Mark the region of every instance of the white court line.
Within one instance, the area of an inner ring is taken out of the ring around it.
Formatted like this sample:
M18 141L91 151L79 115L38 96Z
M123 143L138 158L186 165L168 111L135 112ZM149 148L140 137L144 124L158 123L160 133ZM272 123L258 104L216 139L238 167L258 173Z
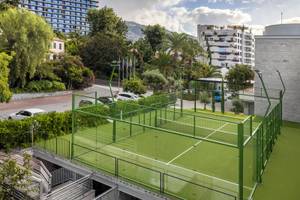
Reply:
M187 168L186 168L171 164L166 164L168 163L158 160L154 159L150 157L144 156L140 154L139 154L129 151L116 147L109 145L103 148L104 150L112 152L110 151L114 149L117 150L122 151L128 154L135 155L133 156L141 157L147 160L149 160L155 163L156 162L164 165L165 166L172 166L172 167L187 171L191 173L200 175L204 177L210 178L222 182L236 186L238 186L238 184L233 182L216 177L205 174L202 173L197 171L191 170ZM244 186L246 187L244 188L252 189L252 188ZM136 160L131 158L134 161L138 161ZM167 170L168 172L168 169L164 169L162 170ZM118 155L121 156L123 155ZM130 160L130 157L128 157L129 158ZM160 166L155 166L158 167Z
M160 119L167 121L176 122L174 123L179 124L193 127L193 125L186 123L177 121L169 120L162 118L157 118ZM195 127L209 130L214 131L216 130L213 128L204 127L200 126L195 126ZM233 135L237 135L236 133L227 131L221 130L222 133L225 133ZM225 124L229 124L231 123L227 123Z
M188 152L199 145L202 141L203 143L203 140L198 141L196 144L195 144L180 154L178 155L167 163L167 165L168 165L174 161ZM209 138L209 137L218 131L219 131L227 125L229 123L226 123L220 127L219 128L215 130L204 138L205 139Z

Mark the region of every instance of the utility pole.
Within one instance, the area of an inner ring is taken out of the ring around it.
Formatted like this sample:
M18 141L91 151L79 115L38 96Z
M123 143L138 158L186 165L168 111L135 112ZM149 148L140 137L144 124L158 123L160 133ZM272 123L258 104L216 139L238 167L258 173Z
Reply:
M283 24L283 12L281 12L281 24Z

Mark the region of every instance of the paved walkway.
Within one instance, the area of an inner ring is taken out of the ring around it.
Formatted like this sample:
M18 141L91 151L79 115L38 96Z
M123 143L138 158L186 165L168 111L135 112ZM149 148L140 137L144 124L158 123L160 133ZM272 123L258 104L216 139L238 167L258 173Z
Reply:
M271 156L264 175L263 176L263 183L258 188L254 196L254 200L300 200L300 124L292 123L285 123L280 136L276 144L273 152Z

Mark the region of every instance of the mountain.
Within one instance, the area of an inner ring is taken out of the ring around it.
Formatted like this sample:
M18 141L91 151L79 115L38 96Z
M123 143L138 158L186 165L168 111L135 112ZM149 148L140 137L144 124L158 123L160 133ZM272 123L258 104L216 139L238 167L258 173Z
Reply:
M145 36L144 35L142 31L145 27L144 25L139 24L135 22L132 22L126 21L126 24L128 27L127 39L132 41L136 41L141 38Z
M134 42L138 40L139 39L144 37L144 35L142 31L146 26L141 24L139 24L135 22L130 21L126 21L126 24L128 27L127 39ZM197 39L197 38L191 35L189 35L191 38L196 39ZM171 33L172 32L167 30L167 33Z

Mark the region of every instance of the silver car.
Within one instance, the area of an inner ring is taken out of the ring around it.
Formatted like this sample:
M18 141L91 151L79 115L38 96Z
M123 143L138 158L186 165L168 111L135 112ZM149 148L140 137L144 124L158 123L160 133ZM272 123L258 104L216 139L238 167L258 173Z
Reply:
M36 108L32 108L30 109L25 109L15 113L10 114L8 118L9 119L14 119L19 120L24 119L30 117L37 116L35 115L45 114L46 112L47 111L40 109Z

